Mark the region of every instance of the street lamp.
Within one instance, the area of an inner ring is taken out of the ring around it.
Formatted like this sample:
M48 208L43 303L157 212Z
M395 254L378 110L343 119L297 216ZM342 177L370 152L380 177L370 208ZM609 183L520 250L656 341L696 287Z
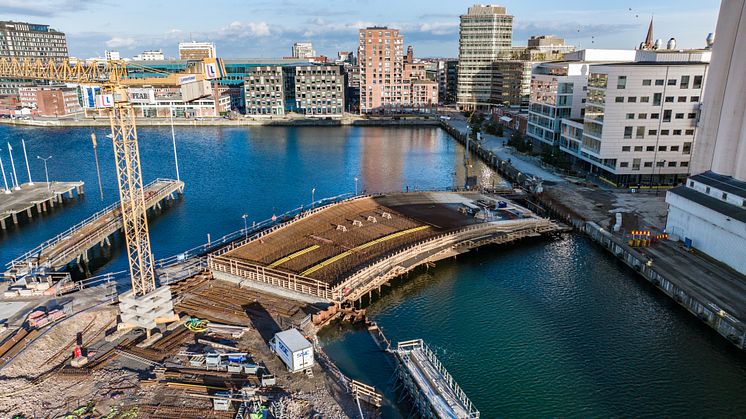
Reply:
M312 188L311 192L312 200L312 210L315 206L315 192L316 188Z
M51 155L46 158L42 158L42 157L37 155L37 159L43 160L44 163L46 180L48 190L51 189L49 181L48 170L47 161L53 157Z
M660 195L659 194L661 183L662 183L660 178L661 176L662 169L665 165L666 164L666 160L663 160L659 163L661 164L658 171L659 177L658 182L658 186L656 189L656 197Z
M247 220L248 214L244 213L242 216L243 221L244 223L244 227L245 237L249 236L248 235Z
M355 184L355 196L359 195L358 194L358 177L356 177L354 178Z

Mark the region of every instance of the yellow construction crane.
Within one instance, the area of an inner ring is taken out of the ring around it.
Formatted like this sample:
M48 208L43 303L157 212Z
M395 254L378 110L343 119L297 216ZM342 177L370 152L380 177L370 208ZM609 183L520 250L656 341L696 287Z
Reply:
M147 84L149 80L128 78L126 63L122 61L79 61L75 63L23 59L23 60L0 58L0 78L29 79L100 86L101 94L96 97L97 107L108 109L120 197L121 210L132 282L132 294L137 297L145 295L156 289L155 275L150 244L139 152L136 124L134 110L128 99L126 86ZM164 83L163 78L150 78L155 84ZM176 79L178 84L178 74L169 74L166 79ZM204 80L204 75L198 74L195 80Z

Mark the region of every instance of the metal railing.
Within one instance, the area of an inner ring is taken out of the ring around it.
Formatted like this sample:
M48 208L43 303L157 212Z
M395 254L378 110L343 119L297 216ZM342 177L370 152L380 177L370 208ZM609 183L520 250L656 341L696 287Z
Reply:
M64 231L45 241L39 245L12 260L6 264L6 269L10 270L17 266L23 266L27 260L41 254L44 250L57 245L62 241L70 238L87 226L116 211L120 208L120 202L118 201L111 204ZM142 188L147 192L151 192L146 190L159 183L167 182L165 185L152 192L151 196L158 196L178 181L170 179L158 178ZM116 218L114 221L119 222Z

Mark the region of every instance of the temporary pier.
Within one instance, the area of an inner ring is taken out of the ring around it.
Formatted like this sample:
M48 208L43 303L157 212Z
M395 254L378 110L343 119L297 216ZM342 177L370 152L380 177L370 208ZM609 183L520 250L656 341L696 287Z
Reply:
M394 279L420 265L455 256L482 245L507 243L524 238L561 231L562 227L547 219L542 218L502 197L474 192L413 192L357 197L327 205L296 215L292 220L279 224L218 250L208 257L208 266L216 278L307 302L355 302Z
M88 251L97 245L105 246L110 244L110 236L122 228L122 221L120 203L116 202L79 223L13 260L6 265L5 276L18 278L28 273L35 268L42 268L48 271L56 271L63 270L69 263L77 261L88 262ZM170 179L157 179L144 187L145 199L145 208L162 208L162 201L175 199L177 194L183 193L184 182Z
M39 215L62 203L66 193L71 200L76 192L78 196L84 194L84 182L78 181L76 182L52 182L48 183L44 182L27 183L20 186L20 190L14 190L10 193L0 193L0 229L4 230L8 228L10 221L14 224L19 224L19 215L24 216L29 220L32 220L35 213Z
M396 355L398 363L397 376L399 381L411 396L419 417L428 418L440 418L475 419L479 418L480 414L457 383L422 339L398 342L397 348L393 351Z

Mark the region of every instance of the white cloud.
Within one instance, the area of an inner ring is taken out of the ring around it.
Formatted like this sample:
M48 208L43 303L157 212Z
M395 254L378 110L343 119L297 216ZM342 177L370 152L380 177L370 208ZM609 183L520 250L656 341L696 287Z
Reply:
M217 31L217 37L220 38L247 37L267 37L279 31L276 30L271 30L269 25L265 22L250 22L246 23L238 21L234 21L227 26L222 28Z
M114 37L105 42L107 48L131 48L135 46L137 42L134 38L130 37Z

